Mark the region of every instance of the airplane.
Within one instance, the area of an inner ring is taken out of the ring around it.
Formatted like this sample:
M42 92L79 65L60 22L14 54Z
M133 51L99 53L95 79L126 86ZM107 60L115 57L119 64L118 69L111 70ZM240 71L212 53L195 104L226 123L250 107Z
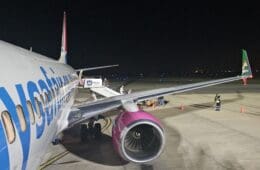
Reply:
M67 59L66 15L64 12L63 25L61 54L59 60L55 60L29 50L24 49L0 40L0 129L0 155L1 169L5 170L12 169L37 169L41 163L47 149L51 144L58 140L60 135L64 130L91 119L110 110L119 108L124 110L116 117L112 130L112 142L115 149L121 158L127 161L141 164L150 162L158 158L164 149L165 143L165 136L163 126L158 119L149 113L139 109L136 103L146 100L161 97L167 95L180 93L211 86L241 80L245 81L249 78L253 78L246 50L242 50L242 75L214 80L171 87L135 92L128 94L121 94L94 101L84 102L78 105L73 105L75 96L78 92L77 87L80 80L76 70L67 64ZM98 137L101 133L100 128L100 124L95 123L90 125L94 130L94 134ZM84 129L83 126L81 135L85 135L88 127Z

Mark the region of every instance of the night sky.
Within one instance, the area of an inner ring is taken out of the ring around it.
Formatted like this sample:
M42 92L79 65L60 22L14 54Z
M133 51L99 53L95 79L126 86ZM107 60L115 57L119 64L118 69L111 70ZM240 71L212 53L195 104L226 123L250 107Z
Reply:
M141 72L150 73L160 73L165 72L181 74L201 68L211 72L222 70L227 70L240 71L241 61L241 48L245 48L248 52L253 69L260 69L260 62L258 58L260 54L260 13L259 6L252 4L220 4L195 3L172 1L156 1L152 0L146 1L114 1L84 0L80 1L74 0L69 1L45 0L43 1L16 1L5 3L1 1L0 12L0 39L26 48L32 46L34 51L53 58L57 59L60 53L61 31L63 11L67 11L68 39L68 57L69 64L75 68L112 64L120 64L119 72L132 73L137 73Z

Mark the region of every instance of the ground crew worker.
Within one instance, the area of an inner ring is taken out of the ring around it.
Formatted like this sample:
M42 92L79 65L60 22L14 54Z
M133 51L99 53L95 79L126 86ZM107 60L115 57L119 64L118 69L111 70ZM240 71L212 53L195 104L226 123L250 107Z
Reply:
M158 97L158 104L161 105L161 106L165 104L164 101L164 97L162 96L160 97Z
M93 91L92 93L92 97L95 102L97 99L96 95Z
M218 97L218 93L217 92L214 99L214 103L216 103Z
M104 83L104 86L108 87L109 86L107 78L104 78L103 85Z
M120 88L120 94L124 94L124 86L123 84Z
M216 98L215 101L216 99L215 104L215 111L220 111L221 106L221 102L220 95L216 95L218 96L214 98Z
M132 89L129 89L127 93L130 94L132 93Z

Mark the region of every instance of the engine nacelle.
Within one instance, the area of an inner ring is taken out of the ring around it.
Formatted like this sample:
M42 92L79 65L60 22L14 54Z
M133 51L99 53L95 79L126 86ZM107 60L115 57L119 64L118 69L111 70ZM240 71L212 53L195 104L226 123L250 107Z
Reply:
M159 120L152 115L146 112L142 111L135 112L124 112L119 115L116 119L112 131L112 136L113 144L116 150L123 159L131 162L140 163L146 163L151 161L159 157L163 149L165 144L165 140L164 131Z

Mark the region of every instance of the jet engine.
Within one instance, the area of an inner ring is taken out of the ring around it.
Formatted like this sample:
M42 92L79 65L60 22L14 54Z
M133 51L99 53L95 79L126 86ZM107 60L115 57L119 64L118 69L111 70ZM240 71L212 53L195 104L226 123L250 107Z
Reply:
M140 110L136 112L123 112L117 117L113 126L112 132L112 136L113 144L115 148L118 153L124 160L136 163L147 163L159 157L163 149L165 144L165 140L164 131L159 120L152 115L146 112Z

